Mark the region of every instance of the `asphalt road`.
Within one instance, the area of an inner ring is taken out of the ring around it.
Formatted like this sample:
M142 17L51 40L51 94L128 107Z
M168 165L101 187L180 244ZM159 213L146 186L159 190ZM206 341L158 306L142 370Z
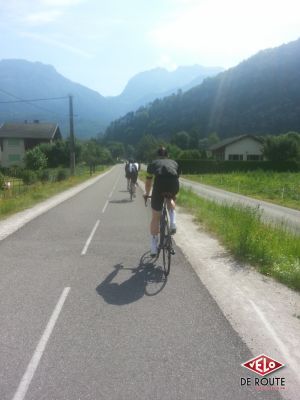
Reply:
M122 166L117 166L108 174L88 188L28 223L22 228L0 242L0 400L133 400L206 399L210 400L279 399L277 392L260 392L251 387L240 387L241 377L254 376L240 365L253 356L226 319L211 296L178 248L174 257L169 278L166 282L160 272L159 263L153 266L147 257L149 241L148 226L150 219L150 208L145 209L141 193L130 203Z
M262 219L265 221L274 225L280 225L300 234L300 211L267 202L220 189L211 186L198 183L187 179L181 178L181 184L192 190L202 197L222 203L237 204L241 204L245 206L255 207L253 208L259 207L262 212Z

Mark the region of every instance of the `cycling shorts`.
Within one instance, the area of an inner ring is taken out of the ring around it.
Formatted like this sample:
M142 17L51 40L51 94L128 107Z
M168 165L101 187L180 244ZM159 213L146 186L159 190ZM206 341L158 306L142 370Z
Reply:
M153 187L151 201L151 207L156 211L161 211L163 206L164 198L167 192L170 196L169 197L175 200L177 194L179 190L179 180L177 176L156 176Z

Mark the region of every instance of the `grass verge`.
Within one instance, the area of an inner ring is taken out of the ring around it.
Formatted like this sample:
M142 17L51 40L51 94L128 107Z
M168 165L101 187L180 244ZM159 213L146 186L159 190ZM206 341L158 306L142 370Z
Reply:
M276 204L300 210L300 173L292 172L279 172L265 171L257 170L259 171L243 172L236 172L221 174L184 175L185 178L201 183L210 185L229 191L241 194L262 200L268 201Z
M263 274L274 277L279 281L296 290L300 291L300 237L283 229L282 227L274 227L266 224L261 221L261 211L250 207L222 205L204 199L198 196L188 189L180 188L177 203L195 216L198 223L201 223L209 232L214 233L230 252L238 259L242 261L247 262L256 267Z
M19 197L0 199L0 219L3 219L17 212L31 207L38 203L74 186L85 181L91 177L89 173L88 169L87 169L79 175L76 175L65 180L57 182L38 183L30 186L32 187L26 193L22 193ZM109 167L99 166L96 172L93 176L101 174L106 171Z

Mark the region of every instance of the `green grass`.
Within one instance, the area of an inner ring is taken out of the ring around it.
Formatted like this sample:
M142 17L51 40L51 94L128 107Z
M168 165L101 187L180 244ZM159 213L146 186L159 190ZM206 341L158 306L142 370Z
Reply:
M90 178L89 170L85 169L80 171L80 175L76 175L60 182L56 182L38 183L30 186L27 191L23 192L18 196L10 197L7 194L5 198L0 198L0 219L5 218L12 214L25 209L29 208L33 206L39 202L47 199L84 181ZM96 172L93 176L104 172L108 168L103 166L98 166Z
M274 227L262 222L260 210L248 207L238 206L221 205L201 198L192 192L181 187L177 202L196 217L196 221L202 225L208 231L216 235L220 241L239 260L247 262L256 267L263 274L274 277L279 281L294 289L300 291L300 237L280 227Z
M259 199L264 200L288 207L300 210L300 173L278 173L258 170L244 173L239 172L235 173L221 174L185 175L184 177L200 183L211 185L219 188Z

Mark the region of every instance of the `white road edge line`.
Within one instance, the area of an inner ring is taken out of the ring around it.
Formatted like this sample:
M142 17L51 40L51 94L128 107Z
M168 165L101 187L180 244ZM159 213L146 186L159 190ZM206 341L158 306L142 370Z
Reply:
M97 220L97 221L89 237L86 242L84 247L81 253L81 255L85 255L89 246L98 226L100 222L100 220Z
M108 200L107 200L102 210L102 213L104 213L108 205Z
M268 331L278 346L279 349L282 354L285 358L288 364L293 370L296 374L297 379L300 383L299 370L299 366L297 362L290 356L290 353L287 348L282 341L278 336L273 328L257 305L251 300L249 300L250 303L258 315Z
M111 194L112 195L118 183L121 176L121 174L120 174L117 179L113 187Z
M45 350L48 341L50 337L68 294L70 290L70 287L66 287L63 291L43 334L29 363L25 373L13 398L13 400L23 400L25 397L30 384L33 377Z

